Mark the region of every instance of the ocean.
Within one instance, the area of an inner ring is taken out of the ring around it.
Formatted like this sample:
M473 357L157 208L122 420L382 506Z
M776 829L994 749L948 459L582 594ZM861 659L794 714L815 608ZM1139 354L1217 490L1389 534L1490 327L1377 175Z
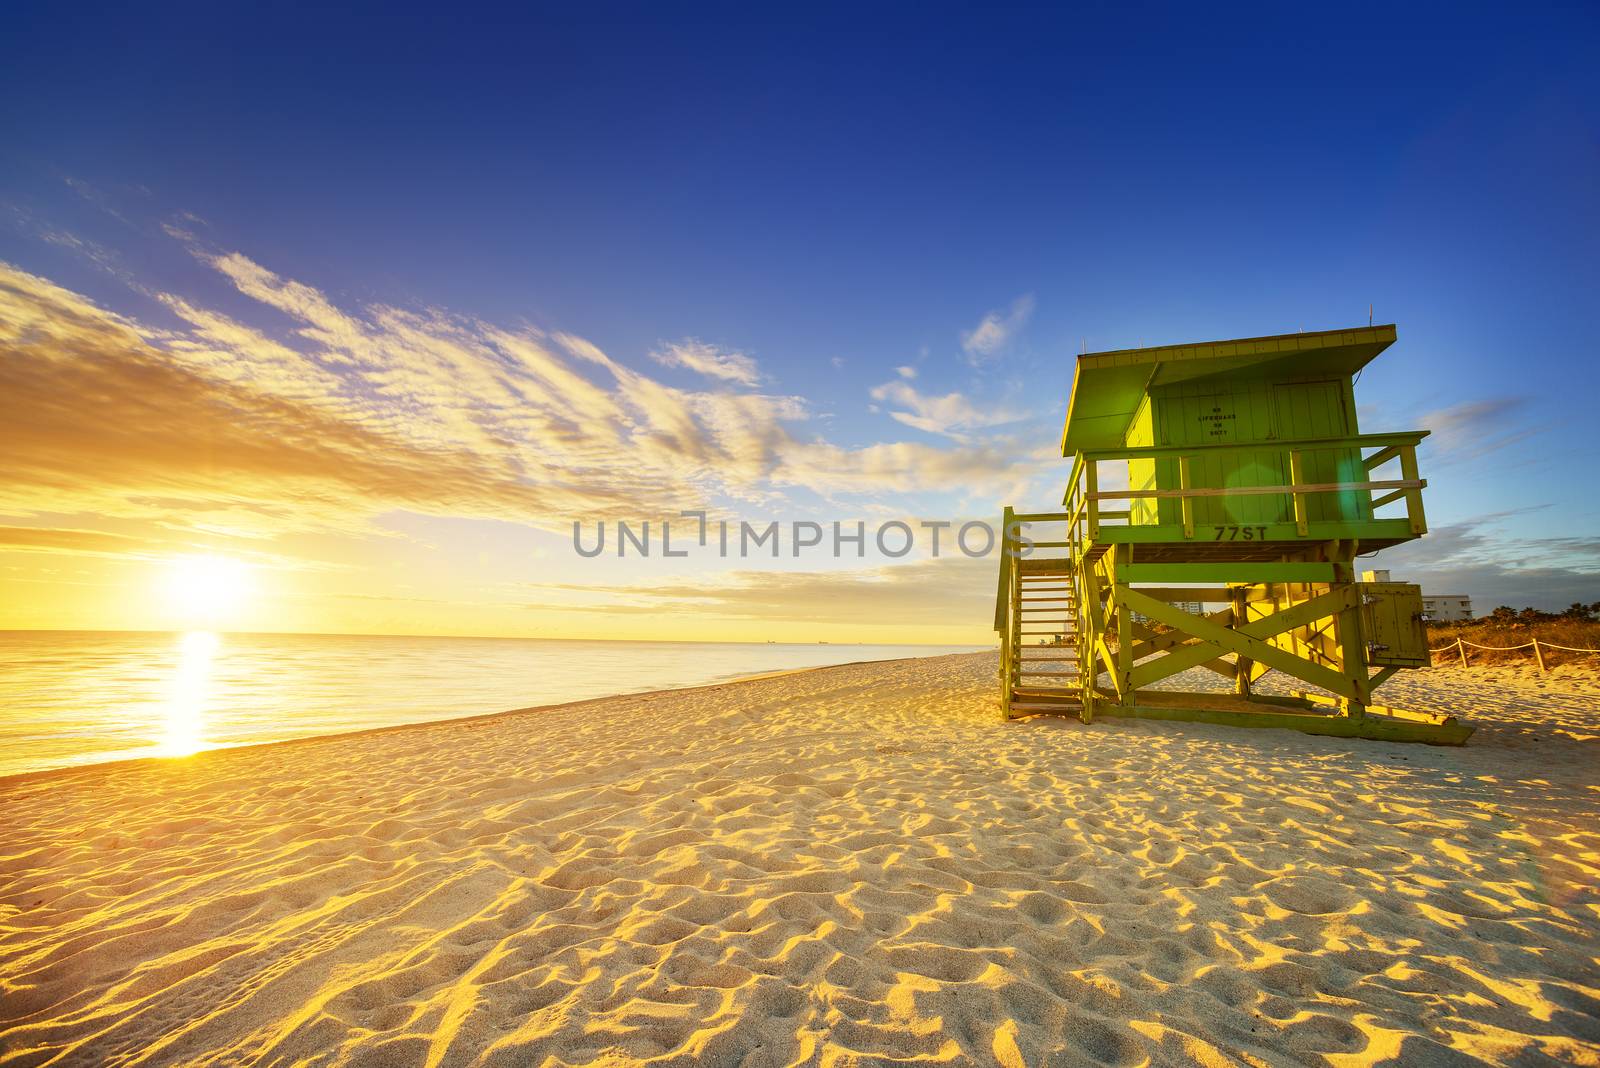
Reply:
M978 649L972 646L701 643L427 637L185 633L0 631L0 776L125 758L185 755L199 750L458 717L631 692L707 684L751 674L850 662L934 655Z

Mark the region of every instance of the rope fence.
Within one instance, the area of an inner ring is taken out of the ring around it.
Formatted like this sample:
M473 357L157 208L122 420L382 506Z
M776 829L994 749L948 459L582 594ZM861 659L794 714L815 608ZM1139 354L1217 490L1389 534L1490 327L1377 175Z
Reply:
M1430 654L1446 651L1454 647L1459 655L1463 667L1468 665L1467 648L1489 651L1515 651L1532 648L1541 673L1547 672L1547 666L1541 648L1583 654L1600 654L1600 649L1578 648L1568 647L1535 638L1524 644L1509 646L1491 646L1468 642L1458 637L1455 641L1429 650Z

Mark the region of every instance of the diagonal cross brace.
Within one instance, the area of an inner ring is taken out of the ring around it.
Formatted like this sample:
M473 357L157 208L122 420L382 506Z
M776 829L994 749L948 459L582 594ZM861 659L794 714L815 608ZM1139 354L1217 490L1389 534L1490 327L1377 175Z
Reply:
M1277 613L1230 629L1183 611L1129 587L1118 586L1112 595L1120 604L1201 640L1195 644L1181 647L1156 660L1140 664L1129 674L1130 691L1217 657L1221 653L1234 652L1345 697L1359 700L1353 682L1335 671L1303 659L1262 640L1357 606L1357 592L1354 586L1344 586Z

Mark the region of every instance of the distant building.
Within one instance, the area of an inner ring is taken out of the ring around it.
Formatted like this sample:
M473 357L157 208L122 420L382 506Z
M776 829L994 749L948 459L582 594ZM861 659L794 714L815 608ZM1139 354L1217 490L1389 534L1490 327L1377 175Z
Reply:
M1182 601L1170 602L1174 609L1199 616L1205 615L1205 606L1204 602ZM1131 611L1130 615L1134 622L1144 625L1149 625L1152 621L1150 617L1138 611Z
M1469 597L1464 595L1435 595L1423 593L1423 612L1425 620L1441 622L1465 621L1472 618L1473 611Z
M1436 622L1450 622L1470 620L1473 616L1473 610L1469 596L1456 594L1443 595L1431 594L1424 591L1422 595L1424 620ZM1389 570L1377 569L1362 572L1362 582L1392 582Z

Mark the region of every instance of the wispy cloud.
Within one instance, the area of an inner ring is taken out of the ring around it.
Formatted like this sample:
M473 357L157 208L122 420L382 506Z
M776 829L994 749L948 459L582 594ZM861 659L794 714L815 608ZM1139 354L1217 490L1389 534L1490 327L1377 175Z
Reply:
M1009 309L990 311L972 330L963 332L961 336L962 348L972 362L976 363L996 357L1007 348L1031 317L1035 304L1033 294L1025 294L1012 302Z
M162 547L162 543L136 536L84 529L17 526L0 526L0 551L60 552L81 555L104 555L117 556L136 555Z
M0 515L90 514L258 539L296 531L372 532L376 518L396 511L560 527L575 518L676 512L715 499L770 502L798 488L832 499L932 491L990 493L1016 480L1025 464L991 445L901 442L843 445L797 431L814 424L803 398L744 389L693 390L668 386L572 334L504 327L437 309L347 308L313 286L281 276L237 252L196 251L200 259L283 324L257 327L172 294L153 294L182 324L176 328L152 328L23 271L0 264L0 411L6 426L7 459L0 475ZM740 387L759 379L754 364L693 350L715 378ZM935 397L933 407L907 408L943 420L947 434L986 419Z
M954 556L876 567L825 572L734 571L711 581L676 581L620 585L542 584L532 587L550 594L538 607L607 613L706 614L727 618L772 621L830 621L857 619L901 628L954 619L983 619L992 610L995 561Z
M759 385L761 377L755 360L746 354L734 351L724 350L691 338L666 345L650 353L651 357L664 366L687 368L701 374L751 387Z
M132 222L123 214L118 209L111 199L104 191L88 182L76 177L69 176L64 178L64 183L84 200L125 224L132 226Z
M958 391L939 396L923 395L904 378L873 387L869 394L874 400L891 405L898 405L901 410L889 410L890 417L903 424L930 433L946 436L958 441L969 441L971 432L1018 421L1026 416L1003 408L982 409Z
M1537 432L1538 427L1529 424L1524 418L1529 398L1518 396L1506 396L1464 403L1426 413L1421 419L1422 425L1433 432L1427 444L1440 461L1459 462L1476 459L1522 441Z
M1473 597L1475 609L1481 614L1500 604L1560 609L1577 600L1588 604L1600 599L1600 538L1527 536L1526 531L1508 533L1506 526L1539 509L1525 509L1515 512L1489 514L1433 528L1425 537L1384 551L1376 558L1378 566L1393 569L1398 580L1419 582L1430 593L1465 594Z

